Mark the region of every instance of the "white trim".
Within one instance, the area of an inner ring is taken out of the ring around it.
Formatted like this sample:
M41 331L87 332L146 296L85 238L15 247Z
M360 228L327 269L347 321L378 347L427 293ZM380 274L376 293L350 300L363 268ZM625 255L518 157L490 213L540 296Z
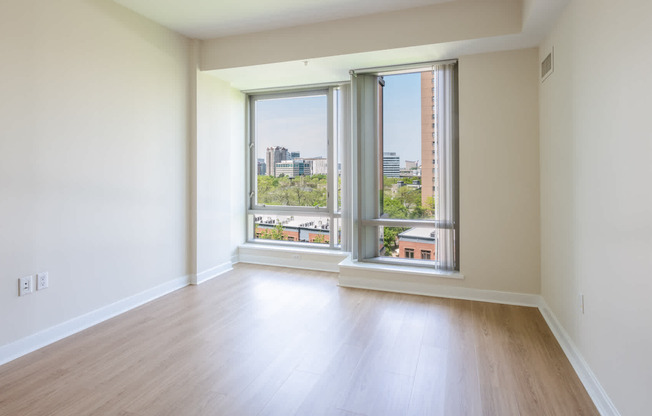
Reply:
M423 265L415 265L419 260L402 259L390 257L381 257L369 259L365 261L352 261L350 257L340 262L340 273L342 270L354 272L359 275L356 271L363 273L367 272L382 273L386 275L403 281L405 275L415 276L429 278L433 278L431 277L463 280L465 276L461 273L456 271L446 271L437 269Z
M274 266L331 272L339 272L339 263L349 255L347 253L325 249L315 249L296 247L263 245L261 244L246 243L239 246L238 252L239 262Z
M189 285L190 276L184 276L172 280L134 295L105 306L67 321L0 347L0 365L4 364L81 331L128 311L184 287Z
M220 275L233 269L233 262L227 262L204 271L195 275L191 275L190 284L193 285L198 285L214 278Z
M430 271L415 267L411 268L354 262L347 259L340 264L339 286L345 287L439 297L534 307L539 306L540 296L536 294L517 293L478 289L446 285L441 283L447 280L452 279L461 279L465 277L459 273L451 273L436 271Z
M580 379L599 412L603 416L620 416L619 412L611 400L586 361L584 359L579 350L547 304L544 298L540 297L539 309L542 315Z

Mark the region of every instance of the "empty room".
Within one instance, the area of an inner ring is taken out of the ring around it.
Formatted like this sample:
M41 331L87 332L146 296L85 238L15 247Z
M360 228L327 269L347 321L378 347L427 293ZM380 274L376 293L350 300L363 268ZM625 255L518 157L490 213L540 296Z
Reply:
M649 415L652 408L652 278L652 137L648 122L652 99L652 3L642 0L237 0L0 0L0 412L0 416L55 415L306 415L369 416L392 415Z

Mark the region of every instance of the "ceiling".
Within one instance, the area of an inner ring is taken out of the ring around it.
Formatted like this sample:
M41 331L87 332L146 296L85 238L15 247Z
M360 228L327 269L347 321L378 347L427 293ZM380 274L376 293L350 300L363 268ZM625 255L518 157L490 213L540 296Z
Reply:
M496 0L155 0L113 0L154 21L191 38L208 39L296 26L370 14L452 2L483 2ZM242 90L332 82L347 80L349 69L373 67L413 62L423 62L455 58L465 55L538 46L557 20L563 9L571 0L522 0L523 8L522 31L516 34L376 51L294 61L215 70L207 72L231 84L235 88Z
M398 10L449 2L455 0L155 0L113 0L116 2L162 25L191 38L206 39L281 28L358 16L374 13Z

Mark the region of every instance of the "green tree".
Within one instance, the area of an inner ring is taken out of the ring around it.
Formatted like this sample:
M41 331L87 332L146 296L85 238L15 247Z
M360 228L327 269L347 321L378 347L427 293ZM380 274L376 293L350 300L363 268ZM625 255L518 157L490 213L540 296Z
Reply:
M392 256L393 252L398 248L398 234L402 232L407 230L407 228L399 227L384 227L383 232L383 242L385 249L385 256Z
M271 239L276 240L285 240L283 232L284 230L283 225L279 222L277 222L277 223L274 228L275 229L270 230L271 238Z
M390 218L408 218L409 213L405 205L401 203L401 201L392 197L391 194L385 193L384 198L383 208L383 212Z
M326 175L313 175L311 176L300 176L293 178L282 176L275 178L267 176L258 176L257 195L257 199L258 203L268 205L303 206L327 206L327 180Z

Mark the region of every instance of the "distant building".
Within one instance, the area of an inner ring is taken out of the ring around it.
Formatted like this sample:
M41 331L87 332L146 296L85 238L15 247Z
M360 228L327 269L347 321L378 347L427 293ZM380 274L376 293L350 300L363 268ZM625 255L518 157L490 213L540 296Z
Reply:
M320 174L327 175L328 173L328 158L319 157L317 158L305 158L303 159L305 162L310 164L310 175L316 175Z
M434 71L425 71L421 73L421 161L422 199L422 205L428 205L428 199L432 197L436 199L438 192L436 186L438 182L437 168L437 162L438 156L437 151L438 147L436 143L437 139L435 132L436 112L435 90L436 88L434 75Z
M411 259L434 260L436 259L436 253L437 231L433 228L413 228L398 234L399 252L399 257Z
M400 157L394 152L383 152L383 176L388 177L396 177L396 178L400 177Z
M400 188L405 187L406 187L411 190L419 190L421 189L421 185L419 180L415 180L410 184L406 184L404 181L401 180L397 181L398 182L390 187L392 195L394 195L398 192Z
M268 216L258 216L254 218L255 228L255 235L257 239L269 239L279 223L282 227L282 239L286 241L291 241L317 243L328 244L330 240L330 226L328 218L316 217L312 217L276 216L272 217Z
M265 175L266 173L266 166L265 159L260 158L258 159L257 160L257 175Z
M297 152L290 152L290 156L289 159L293 159L300 158L300 152L296 151Z
M417 169L413 169L401 168L400 171L400 177L407 177L420 176L418 175L418 171Z
M405 168L409 170L415 169L415 171L418 167L418 161L412 161L406 160L405 163Z
M276 164L286 160L290 159L290 154L287 148L279 146L269 147L266 150L266 158L265 158L267 174L270 176L278 176L276 173Z
M284 160L279 163L276 163L275 168L275 177L278 177L282 175L292 178L299 176L310 175L311 164L306 162L302 159L295 159L291 160Z

